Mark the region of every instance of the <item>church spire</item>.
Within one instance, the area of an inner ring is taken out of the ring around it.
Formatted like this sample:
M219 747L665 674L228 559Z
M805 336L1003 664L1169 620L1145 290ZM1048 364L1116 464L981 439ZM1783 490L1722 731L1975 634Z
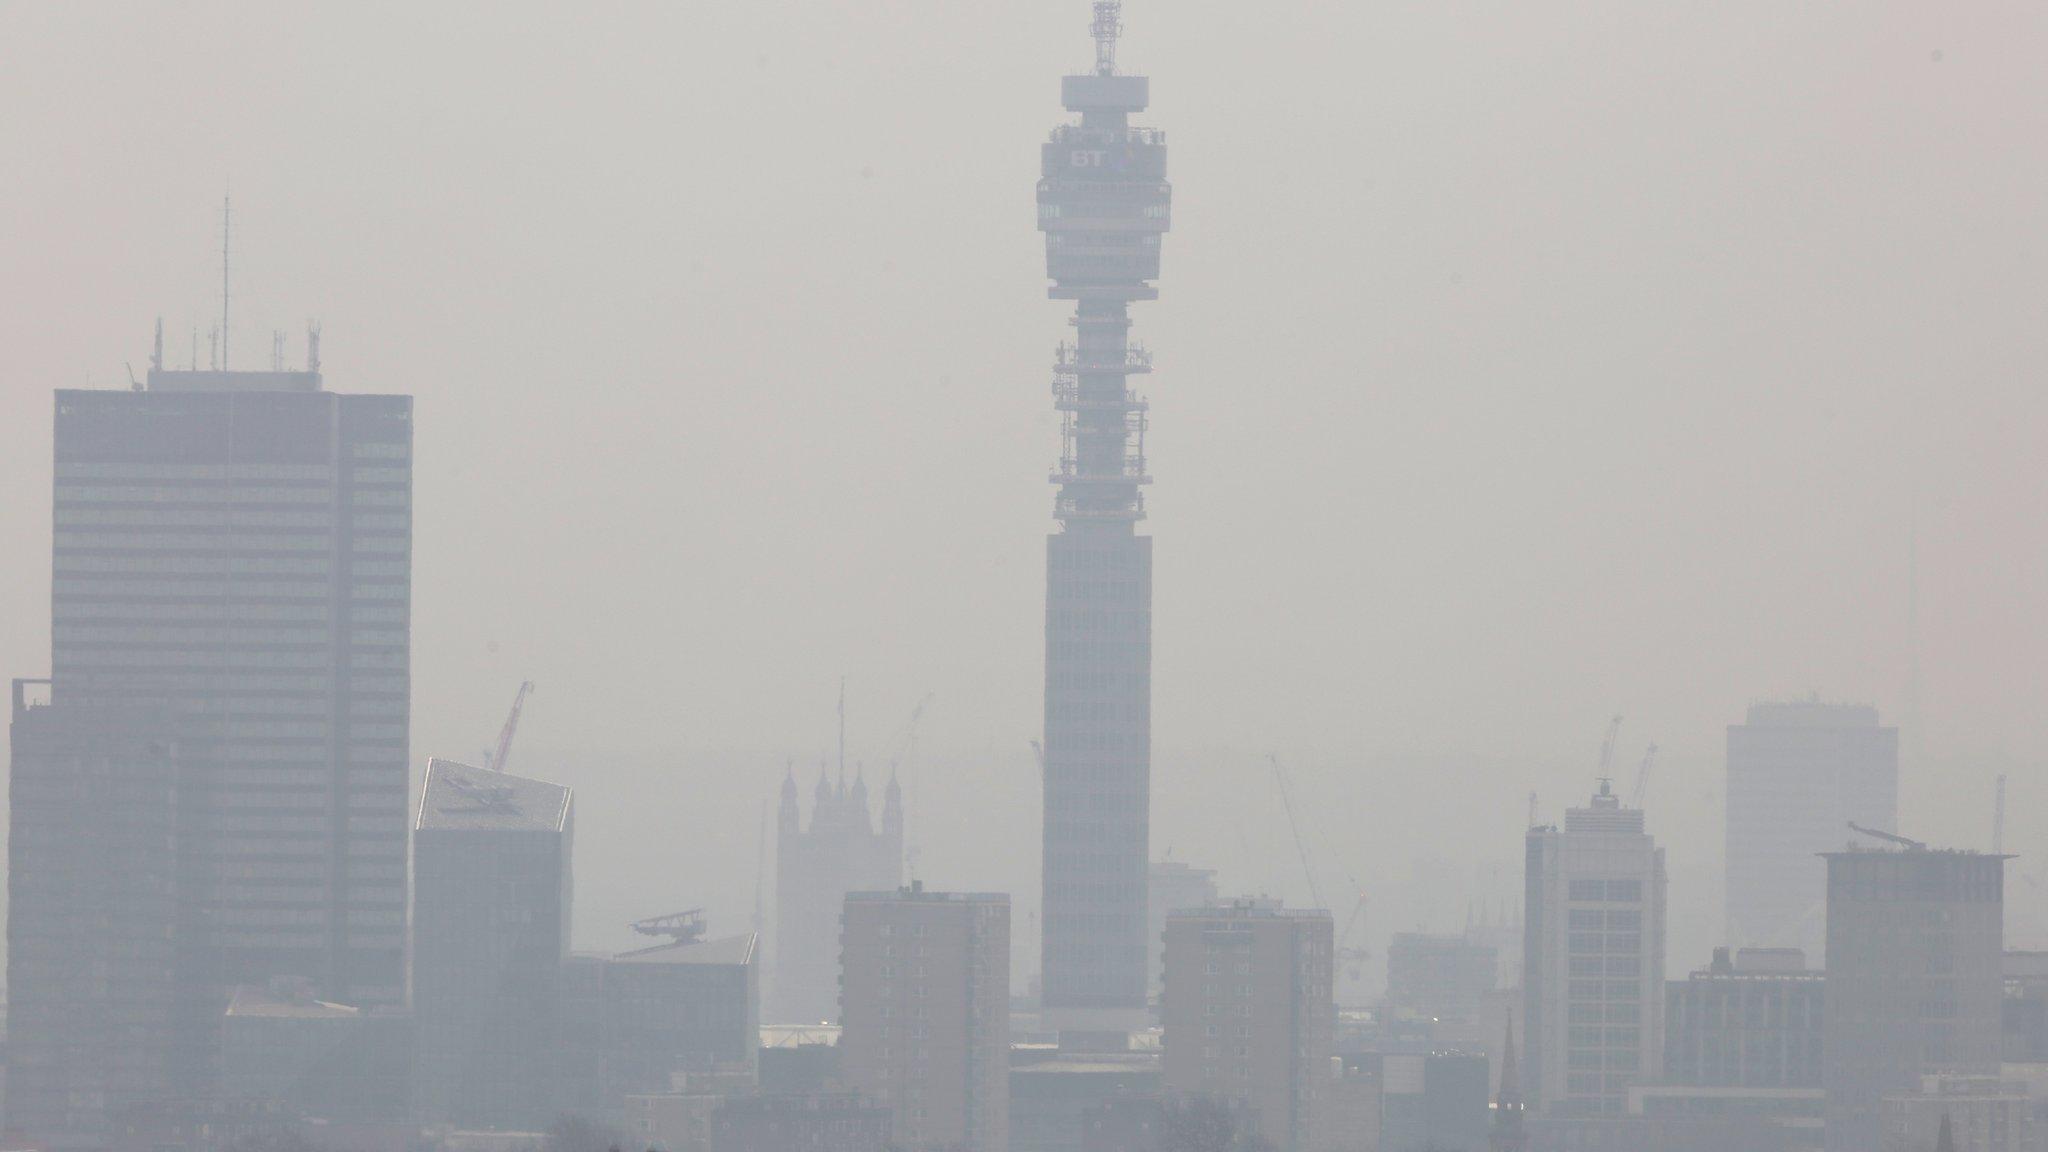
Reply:
M1507 1020L1498 1094L1489 1141L1491 1152L1525 1152L1527 1139L1523 1124L1524 1103L1519 1086L1518 1058L1514 1041L1513 1014L1511 1009Z

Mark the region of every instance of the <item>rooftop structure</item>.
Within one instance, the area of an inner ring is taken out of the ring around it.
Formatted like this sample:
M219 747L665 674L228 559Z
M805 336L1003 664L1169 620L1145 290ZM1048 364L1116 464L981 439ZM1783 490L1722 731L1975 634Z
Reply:
M1122 5L1101 0L1094 5L1095 68L1062 80L1062 104L1080 119L1056 128L1042 149L1037 199L1052 299L1075 301L1074 342L1060 345L1053 360L1052 398L1062 420L1062 452L1050 479L1058 486L1053 511L1060 529L1048 538L1047 572L1042 907L1043 1008L1054 1027L1101 1031L1146 1024L1149 796L1152 551L1135 527L1145 514L1147 403L1131 383L1152 369L1150 353L1129 344L1131 302L1154 299L1170 205L1164 134L1128 123L1148 102L1148 81L1115 69Z
M453 830L555 832L565 831L570 818L571 790L564 786L515 776L440 758L430 758L423 784L415 831L434 832Z

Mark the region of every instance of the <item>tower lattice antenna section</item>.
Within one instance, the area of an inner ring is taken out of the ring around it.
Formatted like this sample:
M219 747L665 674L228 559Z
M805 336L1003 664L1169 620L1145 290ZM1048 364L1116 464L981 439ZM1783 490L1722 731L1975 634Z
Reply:
M1123 30L1121 19L1121 0L1097 0L1093 5L1094 16L1091 26L1091 33L1096 45L1096 59L1095 74L1099 76L1110 76L1115 74L1115 57L1118 38Z

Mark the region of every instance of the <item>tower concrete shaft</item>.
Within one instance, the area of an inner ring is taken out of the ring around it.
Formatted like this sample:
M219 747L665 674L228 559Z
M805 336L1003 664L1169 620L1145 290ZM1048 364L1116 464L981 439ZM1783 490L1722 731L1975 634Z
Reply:
M1044 1007L1054 1018L1085 1027L1140 1018L1146 1006L1147 925L1151 628L1151 540L1135 531L1144 510L1146 405L1131 380L1151 371L1150 355L1129 342L1131 302L1156 299L1161 239L1170 222L1164 133L1132 126L1128 118L1148 106L1147 78L1114 73L1114 35L1120 28L1118 5L1097 3L1097 66L1092 74L1063 78L1063 105L1079 119L1056 128L1043 148L1038 204L1052 298L1075 301L1074 338L1056 350L1052 388L1055 407L1062 415L1062 453L1051 479L1058 487L1054 510L1060 528L1048 538L1042 923Z

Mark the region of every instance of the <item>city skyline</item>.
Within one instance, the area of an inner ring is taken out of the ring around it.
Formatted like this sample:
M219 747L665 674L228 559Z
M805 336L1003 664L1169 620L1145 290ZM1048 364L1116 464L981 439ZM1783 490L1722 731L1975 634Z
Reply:
M2009 837L2026 852L2048 797L2034 777L2043 621L2021 576L2048 541L2005 501L2034 482L2024 437L2040 402L2000 348L2031 348L2032 283L1973 271L2031 240L2032 184L2008 162L2036 105L2009 85L2032 33L2008 3L1968 29L1902 9L1850 39L1817 14L1688 14L1677 37L1641 22L1494 11L1490 33L1443 12L1386 28L1362 12L1275 21L1200 2L1128 9L1127 65L1155 77L1156 122L1176 127L1177 226L1166 302L1143 318L1174 424L1151 451L1164 483L1149 522L1187 574L1157 587L1154 844L1301 903L1307 887L1264 860L1290 845L1276 802L1258 795L1249 852L1213 831L1242 820L1247 798L1218 786L1277 749L1320 803L1371 827L1353 871L1406 878L1456 824L1413 774L1498 798L1496 825L1512 838L1531 787L1554 812L1585 788L1605 717L1623 712L1630 749L1661 745L1651 797L1713 804L1723 731L1754 700L1805 696L1869 704L1924 736L1930 771L1901 773L1916 836L1956 843L1988 837L1992 778L2010 772ZM1034 802L1043 569L1027 552L1043 534L1055 419L1042 394L1045 344L1068 308L1041 298L1042 238L1020 225L1060 76L1087 61L1086 12L1015 6L970 19L895 8L864 17L768 4L716 17L649 16L632 38L548 18L493 29L500 52L579 93L565 104L476 73L469 21L427 20L407 49L325 16L142 18L148 41L106 45L108 84L56 64L97 54L98 25L57 10L10 11L13 39L52 45L5 80L15 103L64 113L5 127L23 174L5 190L20 268L62 268L16 317L5 410L39 413L54 386L125 387L161 312L174 364L218 312L218 200L235 194L235 364L263 366L269 335L321 318L335 387L410 389L422 431L451 446L415 478L421 534L415 747L460 755L488 741L522 678L541 683L522 737L527 751L623 798L686 770L719 807L745 805L833 744L833 685L850 676L850 754L876 768L885 735L934 691L911 808ZM0 594L0 658L28 676L47 647L48 430L37 417L1 425ZM722 877L702 899L730 918L752 907L752 822L661 853L624 847L659 828L644 804L594 797L585 817L622 835L588 847L588 876L613 888L649 868ZM968 837L934 821L923 852L971 861L970 887L1035 890L1037 835ZM1925 213L1851 211L1865 191L1807 145L1831 139L1925 177ZM1923 716L1904 716L1909 505L1918 504ZM1655 135L1615 100L1644 69L1687 78L1690 96ZM721 88L761 95L759 125L705 117L696 147L651 148ZM581 911L580 938L615 939L641 910L600 896ZM180 59L293 60L310 85L267 72L194 76ZM1219 30L1262 86L1254 100L1216 86ZM346 81L364 67L435 114L415 121ZM770 427L804 452L774 469L730 448ZM1268 171L1344 192L1264 209ZM851 66L925 45L916 81ZM1688 862L1718 858L1714 835L1659 829ZM1722 258L1697 267L1674 238L1693 220ZM148 203L117 197L135 157L152 166ZM578 244L533 236L535 218L584 221ZM365 181L353 154L406 169L406 181ZM1527 164L1521 195L1494 195L1500 164ZM948 179L920 177L929 142L946 141ZM795 315L829 316L813 342L785 338ZM495 564L538 552L521 582L492 580ZM576 619L547 609L594 592L604 607ZM700 153L751 176L692 178ZM1675 900L1711 887L1674 860ZM730 652L719 675L676 652ZM1492 77L1525 75L1534 88L1509 100ZM916 555L958 580L906 578ZM1873 263L1845 293L1826 270ZM1944 284L1931 302L1879 284ZM1943 220L1991 220L1958 242ZM1680 918L1719 923L1714 896ZM1585 301L1559 316L1519 301ZM675 613L681 589L716 612ZM779 508L769 532L739 508ZM71 131L108 144L73 156Z
M1881 20L1534 17L1519 11L1256 18L1203 0L1169 10L1097 0L993 53L990 14L895 5L860 22L774 0L750 9L636 14L606 29L556 14L470 42L438 11L399 49L306 10L212 28L310 81L308 100L255 64L211 69L153 103L51 77L54 122L0 117L0 153L30 157L15 268L56 260L24 310L0 420L0 660L12 684L5 1127L70 1152L190 1138L210 1152L279 1124L387 1123L543 1133L547 1152L640 1142L663 1152L733 1152L780 1131L966 1152L1075 1152L1095 1138L1180 1152L1190 1125L1257 1135L1290 1152L1479 1147L1498 1098L1528 1113L1497 1146L1808 1152L1959 1140L1966 1152L2031 1152L2048 1134L2048 1089L2015 1067L2047 1049L2048 713L2047 520L2033 514L2048 282L2027 272L2048 175L2011 162L2048 100L2021 80L2048 24L2005 2L1968 30L1900 8ZM224 134L166 162L146 205L61 193L113 147L201 107ZM166 208L231 156L255 158L254 182L222 180L211 246ZM45 46L93 42L72 16L0 13ZM695 40L650 69L652 45L680 30L752 49L704 61ZM230 139L295 108L311 131L249 148ZM195 302L134 322L145 293Z

